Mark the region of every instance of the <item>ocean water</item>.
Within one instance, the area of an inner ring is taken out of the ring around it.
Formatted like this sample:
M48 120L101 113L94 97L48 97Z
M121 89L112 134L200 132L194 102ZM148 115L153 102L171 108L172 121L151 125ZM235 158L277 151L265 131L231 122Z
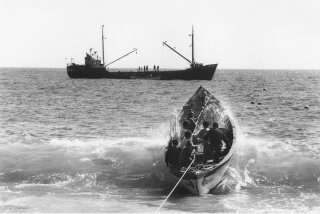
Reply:
M320 94L320 71L296 70L218 70L212 81L174 81L87 79L69 79L64 69L18 68L0 68L0 212L155 212L175 184L172 180L164 164L163 150L168 140L170 119L173 111L181 108L198 87L202 85L222 102L236 122L238 144L234 158L225 180L220 186L209 194L202 196L192 196L179 187L159 211L166 212L219 213L223 212L288 213L320 213Z

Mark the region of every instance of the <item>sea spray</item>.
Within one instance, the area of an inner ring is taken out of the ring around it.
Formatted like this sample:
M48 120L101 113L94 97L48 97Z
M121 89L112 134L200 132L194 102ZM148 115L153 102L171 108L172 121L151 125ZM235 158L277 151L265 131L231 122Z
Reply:
M21 183L15 187L21 188L26 186L20 184L35 184L65 186L74 186L76 182L79 187L83 186L86 190L89 184L105 185L140 186L143 182L143 186L152 185L162 185L158 182L166 182L165 178L164 151L168 138L166 129L161 129L156 132L152 131L151 137L133 137L86 140L70 139L53 139L48 142L44 142L38 143L38 139L31 139L27 136L25 140L19 139L18 143L11 143L6 145L2 145L1 149L3 152L2 158L7 161L1 163L3 172L0 177L2 182Z
M238 182L237 188L243 186L247 187L250 186L254 187L263 185L268 186L280 186L288 188L297 189L303 188L315 191L320 191L318 179L320 175L320 171L319 167L320 162L320 158L310 158L309 156L305 156L297 151L296 147L292 146L281 141L271 141L264 139L249 137L239 132L238 139L239 140L236 154L231 165L232 169L230 175L236 175L235 178ZM235 169L238 173L232 173Z

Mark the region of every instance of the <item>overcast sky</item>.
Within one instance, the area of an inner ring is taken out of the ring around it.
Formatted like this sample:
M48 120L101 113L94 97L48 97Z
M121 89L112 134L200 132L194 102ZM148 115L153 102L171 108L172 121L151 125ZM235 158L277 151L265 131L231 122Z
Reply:
M99 51L101 56L101 25L105 24L105 59L109 62L125 54L134 48L138 48L138 54L133 54L112 65L111 67L136 67L145 65L172 68L187 68L189 63L164 46L161 42L166 41L187 58L191 59L191 40L189 36L193 24L195 32L195 58L197 62L206 64L219 63L219 68L290 69L320 69L320 1L316 0L166 0L38 0L0 0L0 67L65 67L66 63L73 57L76 63L84 63L85 52L92 48Z

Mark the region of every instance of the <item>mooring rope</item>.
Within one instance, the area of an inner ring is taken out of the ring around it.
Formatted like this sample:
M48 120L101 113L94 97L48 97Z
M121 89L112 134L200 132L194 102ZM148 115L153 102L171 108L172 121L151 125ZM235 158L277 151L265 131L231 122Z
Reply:
M181 181L187 172L188 171L195 160L195 156L192 161L184 173L174 187L171 191L166 198L158 208L156 211L156 212L160 212L159 211L164 204L171 195Z

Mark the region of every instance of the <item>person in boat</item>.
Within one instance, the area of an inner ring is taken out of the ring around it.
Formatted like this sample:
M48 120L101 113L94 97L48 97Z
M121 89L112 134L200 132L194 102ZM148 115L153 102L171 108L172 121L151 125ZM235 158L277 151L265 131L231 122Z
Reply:
M217 128L217 130L220 134L222 136L223 142L225 145L225 147L223 151L225 152L229 150L231 146L231 142L229 138L228 139L226 132L227 134L228 130L224 128ZM225 136L226 140L223 139Z
M195 119L193 116L193 112L191 111L188 115L186 120L189 122L189 126L188 129L192 132L193 132L196 126Z
M192 133L190 131L186 131L184 134L184 138L182 140L180 144L180 146L182 149L187 145L185 144L189 141L191 141Z
M204 140L204 138L207 133L210 129L208 128L209 126L209 122L205 121L203 121L203 128L196 134L192 136L192 141L194 145L197 145L197 152L203 153L204 152L204 148L206 144L206 140ZM202 158L203 160L203 156L202 154Z
M196 144L201 144L199 143L203 144L204 138L207 133L209 130L209 122L205 121L203 121L203 127L198 133L193 136L193 143Z
M211 129L208 131L204 138L207 142L204 148L204 162L205 162L209 159L213 158L214 163L218 163L221 155L222 141L223 141L227 144L225 145L230 145L230 142L223 132L218 128L218 124L215 122L214 122Z
M185 132L188 131L190 131L189 128L190 123L186 120L185 120L182 125L182 129L181 129L180 133L179 137L180 135L180 143L182 141L185 136Z
M191 141L187 141L186 144L185 148L183 148L180 154L179 159L179 166L181 167L185 167L189 166L193 159L194 149L196 148L192 145Z
M178 166L179 164L179 159L181 151L181 149L182 148L178 147L178 140L176 139L174 139L170 142L165 155L165 161L167 168L169 165L169 164L174 166Z

